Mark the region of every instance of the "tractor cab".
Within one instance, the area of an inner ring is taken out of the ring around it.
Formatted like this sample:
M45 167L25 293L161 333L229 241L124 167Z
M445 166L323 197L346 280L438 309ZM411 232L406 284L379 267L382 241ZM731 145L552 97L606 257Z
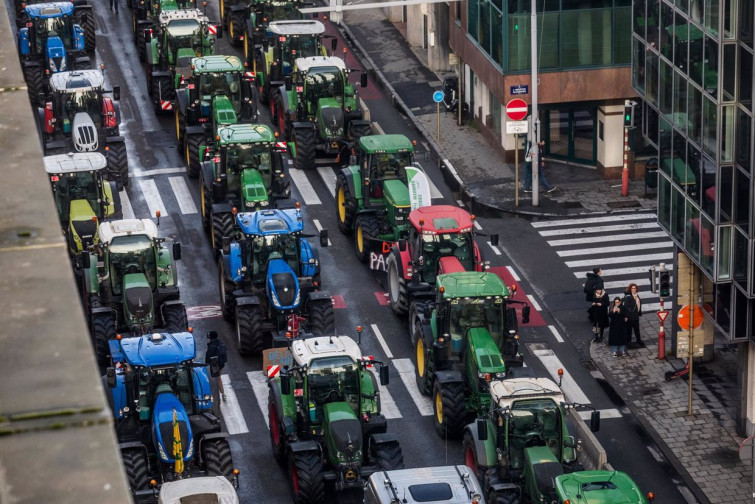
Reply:
M268 26L268 30L273 47L269 47L263 42L269 77L271 81L279 80L295 71L295 59L315 56L325 56L324 48L321 43L321 39L326 27L318 20L285 20L272 22Z
M200 104L199 117L199 122L206 122L211 115L215 128L220 125L237 123L240 116L245 115L242 106L251 100L251 91L249 83L244 77L244 67L239 58L235 56L206 56L193 59L191 63L194 74L194 84L189 86L190 92L190 102L193 102L195 93Z
M209 36L208 19L199 9L191 11L163 11L159 19L164 39L160 42L167 48L167 64L173 67L177 66L186 67L190 66L191 58L214 53L215 38Z
M51 74L68 70L74 69L74 61L68 59L69 53L83 53L85 49L84 30L74 22L74 4L67 2L51 2L25 6L26 7L19 21L20 28L18 33L20 50L23 57L44 60L44 66Z
M408 180L406 168L413 165L414 145L402 135L370 135L359 138L359 148L357 152L357 162L361 168L364 199L364 208L375 207L385 207L395 221L400 221L402 226L406 226L410 209L410 205L408 189Z

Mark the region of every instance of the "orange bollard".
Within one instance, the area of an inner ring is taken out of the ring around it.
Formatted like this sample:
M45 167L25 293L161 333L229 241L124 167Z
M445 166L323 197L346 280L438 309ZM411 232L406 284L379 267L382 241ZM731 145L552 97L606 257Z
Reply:
M664 326L661 324L659 328L658 339L658 354L657 359L665 359L665 333Z

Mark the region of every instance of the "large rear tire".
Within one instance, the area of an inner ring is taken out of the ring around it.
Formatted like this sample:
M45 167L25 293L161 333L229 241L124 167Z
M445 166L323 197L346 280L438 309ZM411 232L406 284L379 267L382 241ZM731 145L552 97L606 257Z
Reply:
M41 66L37 65L24 65L23 68L24 77L26 81L28 93L31 101L34 105L39 102L39 96L43 88L43 72Z
M171 112L162 108L162 101L166 101L175 102L175 90L169 78L167 77L158 77L151 80L151 91L154 108L156 114L165 114Z
M414 350L415 375L417 386L422 395L430 395L432 382L431 381L429 366L429 358L430 354L425 341L421 335L416 339Z
M464 457L464 464L477 476L479 481L483 481L483 477L487 469L488 468L478 466L477 461L477 452L474 441L470 432L465 430L463 437L462 450Z
M239 39L239 35L243 35L245 23L244 17L244 13L239 11L234 12L230 12L228 24L228 38L231 45L235 47L239 47L243 44L243 40Z
M242 305L236 307L236 331L239 351L241 355L255 355L260 353L263 349L262 316L260 305Z
M321 336L334 335L335 331L335 313L331 299L319 299L309 303L309 314L310 330L317 336Z
M212 439L204 440L202 444L202 454L208 475L215 476L224 476L230 479L233 477L233 463L230 446L227 440L223 438Z
M389 255L386 262L387 274L387 279L389 290L389 299L392 311L399 316L407 315L409 304L408 297L407 282L403 275L403 264L401 264L401 257L399 252L394 248Z
M234 322L235 313L233 300L231 295L235 288L235 284L233 281L226 277L224 263L222 257L218 259L218 274L221 310L224 319L230 322Z
M78 22L84 31L85 43L85 50L89 53L94 53L96 46L96 39L94 15L93 11L89 10L81 13L77 16Z
M349 123L349 132L350 140L354 145L358 145L359 139L363 136L372 135L372 130L371 125L359 123L360 124L353 124Z
M187 175L191 178L197 178L199 174L200 170L199 150L203 137L201 134L191 134L185 137L185 159L187 167Z
M211 231L211 207L213 203L211 191L210 190L205 183L204 178L200 175L199 179L200 193L200 209L203 227L209 234Z
M464 399L464 388L462 383L454 382L442 384L439 380L435 380L433 391L434 422L437 434L443 438L458 438L461 434L464 427L464 423L466 416L466 411Z
M323 465L318 453L313 451L291 453L289 457L289 467L294 493L294 500L295 504L320 504L324 502L325 498L325 487L323 473Z
M343 174L339 174L336 183L336 213L339 229L344 235L352 235L357 205L356 199L352 198L346 179Z
M269 429L273 454L278 463L283 464L286 460L286 447L284 431L281 419L279 419L275 402L274 395L271 388L269 392L268 404L269 412Z
M116 326L115 317L108 315L100 315L95 317L92 323L92 335L96 356L99 363L104 366L110 365L110 355L109 340L116 338Z
M226 212L217 214L210 212L212 224L211 233L211 245L216 252L220 251L222 244L222 237L231 237L234 227L233 214Z
M164 319L163 321L166 331L171 333L188 331L188 321L185 306L182 304L175 304L164 307Z
M149 483L148 470L148 460L145 451L140 449L126 449L121 452L121 456L123 461L126 472L129 485L133 491L143 490L148 488Z
M370 245L379 235L379 225L375 217L369 214L364 214L356 218L354 238L355 251L358 259L365 264L368 261L370 252Z
M316 134L314 129L310 128L295 128L292 133L292 140L295 144L296 152L296 156L294 160L294 168L302 170L311 169L315 168L316 155L315 148Z
M130 182L128 167L128 160L125 142L113 142L107 144L108 149L107 156L107 170L110 177L115 177L116 187L118 191L129 186Z
M404 469L404 463L402 451L398 441L391 441L374 446L371 460L382 470L386 471L400 469Z

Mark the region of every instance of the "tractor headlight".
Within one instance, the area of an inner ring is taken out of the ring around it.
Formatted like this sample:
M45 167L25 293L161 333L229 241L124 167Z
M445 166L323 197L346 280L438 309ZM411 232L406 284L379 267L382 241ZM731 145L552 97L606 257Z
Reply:
M59 71L65 71L67 68L67 58L63 57L61 60L60 67Z
M261 207L265 207L269 205L269 201L260 201L259 204Z
M346 455L344 453L339 451L337 454L337 458L339 462L345 462L347 459Z
M255 204L255 202L250 201L246 201L245 203L245 207L249 208L253 208Z
M499 372L495 374L495 377L498 379L502 379L506 378L506 373L504 372Z
M49 66L51 70L53 73L57 72L57 68L56 66L53 58L49 58Z
M168 457L165 452L161 443L157 443L158 445L158 450L160 458L165 461L169 460Z
M298 305L300 302L301 292L302 291L298 290L293 305L294 303L294 306Z
M193 456L194 442L190 443L187 449L185 456L184 454L184 459L187 459Z
M280 308L281 306L279 301L275 293L276 292L271 292L271 296L273 304L276 308Z

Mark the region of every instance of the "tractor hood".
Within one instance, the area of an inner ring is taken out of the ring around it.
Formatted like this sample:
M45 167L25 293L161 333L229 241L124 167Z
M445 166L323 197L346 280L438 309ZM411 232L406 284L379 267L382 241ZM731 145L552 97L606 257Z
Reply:
M60 36L52 36L47 39L46 50L50 72L55 73L67 70L66 50Z
M490 373L494 379L497 374L501 373L505 373L505 366L502 359L500 351L491 337L487 328L479 327L473 327L468 330L469 349L473 354L480 373ZM497 376L499 379L505 376Z
M81 252L98 241L98 235L97 231L98 223L95 213L90 204L86 199L74 200L70 202L69 211L70 228L69 231L77 248L76 252Z
M179 62L190 62L191 58L196 57L196 53L194 51L191 47L182 47L177 50L176 56L176 61L173 63L177 66ZM163 1L163 7L165 4ZM191 63L188 63L186 66Z
M213 97L213 111L215 124L220 125L234 124L238 122L238 118L234 109L232 103L228 97L223 95Z
M410 205L409 191L405 183L400 180L392 179L383 181L383 189L384 195L389 204L394 207L409 207Z
M530 496L533 502L558 502L555 492L555 478L563 474L563 468L550 448L546 446L533 446L525 449L525 471L531 472L530 482L528 484ZM541 496L545 498L542 501Z
M182 404L175 396L169 385L163 383L157 387L152 418L152 428L153 440L159 457L163 463L173 463L176 459L174 455L174 434L175 430L174 419L174 411L180 436L182 459L187 462L193 458L193 437L188 416Z
M128 327L139 326L143 327L147 326L151 327L154 322L153 304L152 291L144 273L130 273L123 276L123 309Z
M592 471L583 471L566 474L556 477L557 492L563 501L569 499L574 503L597 504L609 503L614 504L646 504L646 499L633 480L625 473L618 471L611 471L596 470Z
M127 362L133 366L152 367L173 365L192 360L196 355L195 341L192 332L172 333L157 333L110 341L111 353L114 362Z
M325 432L330 433L330 442L335 452L334 454L339 461L352 461L361 460L362 438L362 428L351 407L345 402L326 403L323 408ZM342 453L341 458L337 455Z
M79 112L74 115L72 130L72 138L76 151L81 152L90 152L98 150L98 135L97 128L89 115L84 112Z
M267 206L263 204L268 202L268 194L260 172L252 168L247 168L242 170L241 177L242 195L245 209L252 210L260 206Z
M318 99L318 126L322 137L329 138L339 138L343 136L344 116L342 105L336 99L331 97Z
M286 261L281 258L271 258L268 263L266 287L268 298L276 310L292 310L298 308L301 300L301 296L298 279L295 272L291 268Z

